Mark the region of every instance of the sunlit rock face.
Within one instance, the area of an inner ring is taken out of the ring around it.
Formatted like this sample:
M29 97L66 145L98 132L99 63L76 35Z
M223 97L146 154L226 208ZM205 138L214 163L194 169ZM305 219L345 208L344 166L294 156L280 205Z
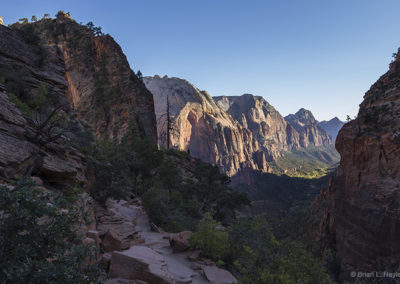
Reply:
M291 114L285 117L289 124L298 132L299 136L299 142L300 146L305 148L311 145L317 146L328 145L333 143L332 137L327 134L325 130L324 130L318 126L318 122L310 111L303 108L294 114Z
M269 171L268 162L273 161L283 155L285 151L291 151L303 147L332 145L332 139L323 129L318 127L318 123L310 112L303 109L296 113L285 118L271 105L264 98L247 94L240 96L223 96L211 98L207 92L199 90L187 81L177 78L155 76L143 78L146 86L154 96L155 108L157 119L158 143L164 147L168 146L182 150L189 151L194 156L211 163L218 165L222 171L232 176L244 169L260 170L264 172ZM168 136L168 115L170 119L170 133Z
M252 132L244 127L218 106L207 92L199 90L187 81L177 78L172 78L155 76L144 78L144 82L154 97L156 115L157 119L158 141L161 146L166 147L168 138L167 131L167 98L169 103L169 112L171 127L169 140L171 147L189 152L193 156L219 166L222 171L230 176L234 175L244 168L250 168L264 172L268 172L268 164L257 140L253 138Z
M289 151L297 149L301 147L331 145L332 141L327 133L322 129L318 127L318 121L316 121L311 112L304 109L299 110L296 114L288 116L284 118L279 112L262 97L246 94L241 96L215 97L213 98L221 108L227 112L244 127L250 130L264 152L269 162L282 155L282 151Z
M280 156L282 150L288 151L294 148L298 148L299 137L297 133L293 132L291 128L285 120L276 109L272 106L262 97L246 94L241 96L218 97L214 97L214 99L221 108L227 112L245 128L250 130L264 152L268 160L272 160L275 158Z

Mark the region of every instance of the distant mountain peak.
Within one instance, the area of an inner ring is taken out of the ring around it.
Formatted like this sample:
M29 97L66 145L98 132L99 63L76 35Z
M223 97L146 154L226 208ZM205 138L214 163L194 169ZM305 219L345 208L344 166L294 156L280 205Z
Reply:
M315 119L311 111L304 108L300 108L296 113L295 115L299 117L312 117L315 121Z
M325 130L333 139L334 140L336 140L337 135L339 131L345 123L338 118L339 117L335 117L328 121L321 121L317 126Z
M311 111L304 108L300 108L295 114L290 114L284 118L290 122L299 122L304 125L313 125L318 124L318 122L315 118Z

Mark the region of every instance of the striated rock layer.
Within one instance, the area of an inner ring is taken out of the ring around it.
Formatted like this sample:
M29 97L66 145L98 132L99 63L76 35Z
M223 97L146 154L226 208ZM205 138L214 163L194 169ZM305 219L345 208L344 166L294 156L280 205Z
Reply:
M253 133L236 121L216 104L209 94L204 91L200 91L188 82L183 79L154 76L156 77L145 77L144 82L154 97L156 115L158 120L157 125L159 136L159 144L165 147L167 143L167 118L169 113L171 125L170 130L170 145L174 148L190 152L191 155L205 161L219 166L222 171L231 176L244 168L250 168L264 172L268 172L268 165L264 153L260 148L259 144L253 137ZM169 111L166 110L169 104Z
M272 161L282 156L283 151L290 151L301 148L306 148L310 146L320 146L332 144L332 140L324 130L318 127L318 123L315 119L310 111L303 109L299 110L296 114L288 116L284 118L279 112L262 97L249 94L239 96L232 96L214 97L214 99L221 108L227 112L244 127L248 129L252 132L254 137L260 145L266 155L268 161Z
M0 84L0 181L5 181L25 175L41 176L45 181L54 185L72 185L78 181L83 184L87 182L86 175L86 160L83 154L72 147L67 145L66 141L63 139L43 145L35 141L35 131L28 124L21 112L9 101L8 97L4 91L4 87Z
M266 172L270 171L269 163L284 155L288 151L292 151L302 147L332 145L332 139L324 130L318 127L318 123L309 111L300 111L294 115L291 115L288 121L272 106L264 98L247 94L240 96L227 96L211 98L207 92L199 90L187 81L177 78L155 76L144 78L144 82L154 97L157 120L158 142L162 147L171 147L190 152L191 155L210 163L218 165L223 172L231 176L251 170ZM313 119L306 122L303 118L305 112Z
M108 35L95 35L90 29L77 23L67 15L59 14L56 19L44 19L34 23L24 24L15 24L10 28L0 25L0 78L5 79L7 87L10 80L21 88L10 88L9 93L13 93L24 101L42 86L46 87L48 91L48 99L55 105L59 104L69 107L70 111L89 123L98 137L119 140L126 134L140 135L148 138L151 142L156 143L157 137L155 122L153 99L151 94L130 68L126 58L118 44Z
M302 108L294 114L291 114L285 117L286 121L298 132L299 138L299 143L301 147L306 148L311 145L317 146L328 145L333 143L332 137L327 134L325 130L324 130L318 126L318 121L314 117L311 111Z
M329 190L328 201L330 205L323 214L321 225L330 236L324 237L319 234L318 239L331 239L335 245L338 259L341 266L341 278L351 280L350 271L386 271L391 272L400 271L400 167L399 163L400 153L400 63L398 59L390 65L390 70L377 81L365 95L356 119L344 125L340 131L336 141L336 147L341 155L341 161L335 178Z
M260 145L267 156L267 160L272 160L275 158L280 156L282 150L289 151L299 147L299 136L297 132L295 132L291 125L286 122L279 112L264 99L262 97L246 94L241 96L231 96L213 97L217 104L217 105L227 112L245 128L249 129L253 134L253 136Z

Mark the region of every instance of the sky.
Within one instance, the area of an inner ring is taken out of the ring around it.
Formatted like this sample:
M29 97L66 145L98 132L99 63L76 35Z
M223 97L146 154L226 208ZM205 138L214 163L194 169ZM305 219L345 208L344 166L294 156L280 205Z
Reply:
M206 90L213 96L233 96L247 93L262 96L284 116L303 107L312 111L317 120L327 120L336 116L345 121L346 115L355 116L364 94L377 79L387 71L392 55L400 45L398 30L400 26L400 0L270 0L204 0L200 1L190 0L107 0L29 1L13 0L2 3L0 13L7 25L21 18L42 17L45 12L53 16L60 10L69 11L74 19L85 24L90 21L112 36L121 46L133 70L140 70L146 76L159 75L186 79L201 90Z

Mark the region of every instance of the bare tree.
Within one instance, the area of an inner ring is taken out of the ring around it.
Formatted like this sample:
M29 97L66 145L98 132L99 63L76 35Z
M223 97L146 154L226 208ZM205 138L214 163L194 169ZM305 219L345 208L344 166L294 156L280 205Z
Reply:
M62 126L62 121L65 119L60 114L61 109L62 111L63 105L60 105L52 110L50 113L44 111L40 111L36 112L31 116L24 116L31 124L34 130L34 134L31 138L34 143L38 143L44 145L48 143L56 141L60 138L65 134L65 130Z
M167 145L167 149L170 149L171 145L171 135L178 135L179 133L178 129L177 129L172 120L170 109L169 97L169 93L167 96L167 101L166 112L158 117L159 123L164 117L165 119L161 127L161 129L164 129L166 123L166 131L165 129L166 135Z

